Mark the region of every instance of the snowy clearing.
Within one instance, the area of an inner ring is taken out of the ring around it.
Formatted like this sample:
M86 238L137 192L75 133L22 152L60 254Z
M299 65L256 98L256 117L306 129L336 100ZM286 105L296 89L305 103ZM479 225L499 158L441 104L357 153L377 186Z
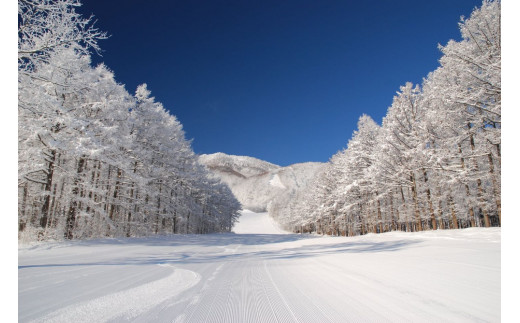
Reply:
M232 234L163 236L148 238L108 239L20 246L18 254L19 322L126 322L326 322L377 321L500 322L500 269L501 228L488 228L412 233L395 232L351 238L285 234L272 222L266 213L245 212Z

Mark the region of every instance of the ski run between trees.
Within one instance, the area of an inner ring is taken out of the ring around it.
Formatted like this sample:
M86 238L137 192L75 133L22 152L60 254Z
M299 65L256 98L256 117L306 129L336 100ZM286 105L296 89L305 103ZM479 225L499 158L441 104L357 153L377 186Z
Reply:
M19 322L313 322L404 322L408 321L465 322L500 322L500 228L472 228L457 230L442 230L411 233L397 232L350 237L335 237L314 235L282 234L266 213L245 212L236 227L238 232L257 232L247 234L232 233L201 235L181 235L33 244L19 247ZM254 226L261 223L264 233Z
M186 139L180 122L153 97L145 84L139 85L133 96L115 80L113 73L105 65L91 66L91 50L100 51L97 41L107 36L95 27L91 18L83 18L73 9L81 4L74 0L52 1L23 0L18 2L18 231L20 241L66 240L111 237L139 237L152 235L229 232L235 223L245 198L262 194L239 196L202 164ZM475 8L469 18L462 18L459 24L462 39L438 47L442 53L439 67L425 77L421 85L408 83L400 87L380 126L367 115L362 115L347 147L333 156L305 188L264 200L270 215L288 231L344 236L350 236L397 231L414 232L428 230L501 226L501 2L484 0L480 8ZM270 191L288 189L277 174L269 180Z
M100 51L97 41L107 37L73 9L81 4L75 0L18 0L18 314L20 322L381 322L389 321L500 322L501 178L501 66L500 1L486 1L459 23L462 39L441 46L440 66L417 85L409 83L401 86L380 126L364 114L347 147L336 154L318 171L316 165L301 165L289 172L269 163L267 171L252 179L247 176L245 157L234 158L241 163L214 167L229 178L238 174L250 181L236 184L245 194L235 194L193 151L180 122L159 103L143 83L131 95L105 65L91 66L91 51ZM308 174L316 172L298 191L283 181L295 174ZM240 211L246 197L256 204L264 213ZM230 166L243 166L243 175ZM268 194L259 194L260 182Z

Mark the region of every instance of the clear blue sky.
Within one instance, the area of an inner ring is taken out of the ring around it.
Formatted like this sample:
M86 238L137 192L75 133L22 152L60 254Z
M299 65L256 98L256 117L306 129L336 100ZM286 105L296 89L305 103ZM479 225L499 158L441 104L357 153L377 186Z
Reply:
M437 44L446 44L449 39L461 39L457 24L461 15L469 16L473 8L481 4L480 0L392 1L215 1L184 1L82 0L81 13L94 15L100 29L108 32L112 37L100 42L103 57L93 55L94 62L104 62L114 73L118 82L124 84L130 93L134 93L138 84L147 83L152 95L180 120L195 152L200 154L218 152L256 157L282 166L305 161L326 161L339 150L345 147L361 114L366 113L380 124L396 91L407 81L418 83L438 66L440 55Z

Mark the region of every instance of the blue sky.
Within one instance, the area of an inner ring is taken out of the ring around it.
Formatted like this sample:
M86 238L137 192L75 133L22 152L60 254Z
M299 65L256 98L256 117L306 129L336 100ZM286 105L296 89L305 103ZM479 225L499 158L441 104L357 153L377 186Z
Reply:
M345 147L361 114L366 113L380 123L396 91L408 81L418 83L438 66L440 55L437 44L446 44L449 39L461 39L457 24L461 15L469 16L473 8L481 4L481 0L388 1L182 1L84 0L80 12L94 15L100 29L108 32L112 37L99 43L103 49L102 58L93 54L94 62L103 62L115 73L117 81L125 85L129 93L134 93L138 84L147 83L152 95L179 119L196 153L224 152L230 154L251 156L284 166L294 163L310 161L326 161L339 150Z

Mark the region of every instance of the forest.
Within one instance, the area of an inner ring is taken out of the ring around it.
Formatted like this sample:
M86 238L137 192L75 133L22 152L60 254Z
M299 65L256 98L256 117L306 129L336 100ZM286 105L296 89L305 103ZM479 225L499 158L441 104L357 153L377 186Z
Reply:
M103 64L92 66L91 55L100 51L98 41L107 38L107 34L95 28L92 17L84 18L74 10L82 4L77 0L18 0L18 231L20 240L81 239L103 237L129 237L162 234L229 232L237 220L241 206L229 187L213 176L199 161L184 133L181 123L152 96L146 84L139 85L133 95L115 80L113 72ZM468 18L461 17L459 24L461 40L438 46L441 53L440 66L424 78L422 84L407 83L399 88L380 126L369 115L362 115L346 148L336 153L316 176L311 184L287 201L275 198L268 207L270 215L286 229L293 232L351 236L400 230L409 232L428 230L501 226L501 2L485 0Z
M367 114L359 117L358 126L346 148L332 156L323 171L318 174L310 186L289 202L273 203L268 211L288 230L295 232L316 232L320 234L351 236L400 230L409 232L427 230L501 226L501 5L500 1L484 1L480 8L475 8L469 18L461 17L460 25L461 41L450 40L445 46L438 45L442 54L439 67L424 78L422 85L406 84L401 86L380 126Z
M132 96L115 80L113 72L102 64L92 67L90 54L101 51L98 42L108 36L95 27L92 18L84 18L74 10L82 4L76 0L18 0L18 225L19 239L25 241L75 239L125 236L130 237L159 234L229 232L238 217L241 206L226 185L211 177L206 169L199 164L179 121L151 96L146 84L140 85Z

